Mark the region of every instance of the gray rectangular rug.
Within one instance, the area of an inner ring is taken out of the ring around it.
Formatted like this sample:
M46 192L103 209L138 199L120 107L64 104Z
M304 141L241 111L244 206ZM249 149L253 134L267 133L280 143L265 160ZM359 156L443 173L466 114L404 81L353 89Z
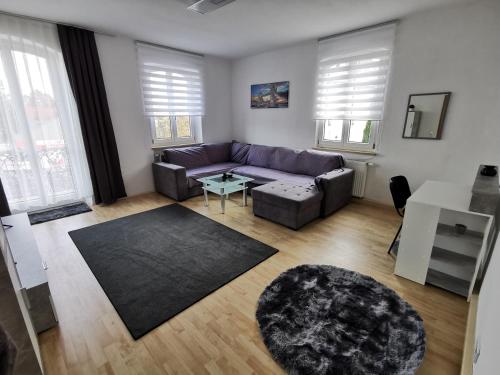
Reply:
M69 232L72 239L133 337L137 339L230 281L279 251L227 227L178 204L174 204Z

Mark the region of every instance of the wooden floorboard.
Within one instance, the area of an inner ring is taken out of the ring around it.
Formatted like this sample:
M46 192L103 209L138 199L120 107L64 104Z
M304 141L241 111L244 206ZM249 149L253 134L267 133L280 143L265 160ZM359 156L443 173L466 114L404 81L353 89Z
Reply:
M48 265L48 277L60 325L40 335L42 355L47 374L104 374L108 375L139 374L284 374L283 370L274 362L261 340L255 316L256 303L261 292L280 273L299 264L330 264L367 274L396 291L413 306L423 318L427 335L427 351L418 375L457 375L460 369L468 305L464 298L433 287L420 285L393 275L394 259L385 253L401 220L391 208L355 201L327 219L319 219L296 232L252 215L251 198L247 208L240 207L241 198L237 195L227 203L225 216L220 213L217 197L211 195L209 208L205 207L201 197L191 199L181 204L221 223L277 248L280 252L200 301L137 341L132 339L123 323L68 235L68 231L173 203L171 199L152 193L122 200L110 206L94 207L92 212L33 226L40 250Z

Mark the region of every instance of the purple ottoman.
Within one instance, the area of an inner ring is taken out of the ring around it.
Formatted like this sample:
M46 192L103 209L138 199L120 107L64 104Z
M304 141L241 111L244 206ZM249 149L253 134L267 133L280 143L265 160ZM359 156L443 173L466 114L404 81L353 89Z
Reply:
M296 230L320 216L321 204L323 193L313 184L294 184L293 182L281 181L275 181L252 189L253 207L253 211L255 215L283 225Z

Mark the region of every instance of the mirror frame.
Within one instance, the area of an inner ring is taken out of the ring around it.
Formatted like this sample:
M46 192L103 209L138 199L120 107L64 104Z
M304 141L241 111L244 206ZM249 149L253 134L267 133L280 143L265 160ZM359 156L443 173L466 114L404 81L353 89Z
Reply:
M449 91L444 92L425 93L417 94L410 94L408 99L408 103L406 107L406 111L403 130L402 138L407 139L412 139L419 140L417 139L432 140L440 140L441 138L445 119L448 106L450 99L452 93ZM434 95L445 95L442 107L437 131L436 133L436 137L433 138L429 137L409 137L405 136L405 134L408 117L409 108L411 104L412 97L417 96L431 96Z

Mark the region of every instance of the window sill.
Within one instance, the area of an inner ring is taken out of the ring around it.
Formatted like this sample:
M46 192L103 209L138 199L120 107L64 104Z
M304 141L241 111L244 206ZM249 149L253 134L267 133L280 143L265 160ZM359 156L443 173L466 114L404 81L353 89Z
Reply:
M194 142L196 143L192 143L172 144L162 144L164 145L158 144L153 144L151 147L151 149L156 151L159 150L167 148L176 148L194 146L198 146L202 144L203 143L198 143Z
M341 153L352 153L356 154L373 155L377 155L377 152L373 150L363 150L355 149L339 148L323 146L317 146L312 148L316 150L327 151L333 151Z

